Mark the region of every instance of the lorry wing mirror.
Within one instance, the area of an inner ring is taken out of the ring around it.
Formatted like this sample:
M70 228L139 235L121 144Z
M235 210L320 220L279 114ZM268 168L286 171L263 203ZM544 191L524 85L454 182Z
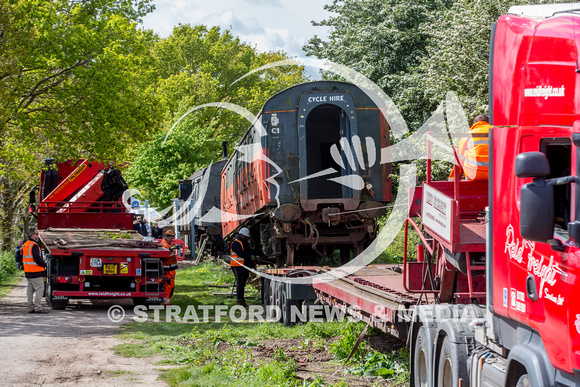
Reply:
M554 189L552 185L546 184L543 178L536 178L530 183L523 185L521 189L520 228L520 233L523 238L532 241L545 243L553 238L554 230Z
M580 221L577 220L568 224L568 232L570 237L573 238L577 246L580 246Z
M525 152L517 155L515 159L515 173L518 178L539 177L545 177L550 175L550 167L549 162L545 154L541 152Z

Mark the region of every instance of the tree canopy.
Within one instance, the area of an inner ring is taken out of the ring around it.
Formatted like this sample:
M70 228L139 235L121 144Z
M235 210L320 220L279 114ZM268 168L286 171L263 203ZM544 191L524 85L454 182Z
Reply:
M430 116L449 91L456 91L468 115L472 117L487 110L487 103L489 43L491 28L495 21L513 5L561 2L567 1L519 0L418 0L335 0L324 8L336 15L325 20L313 23L330 27L329 38L324 40L316 36L310 39L304 47L307 54L348 66L360 72L378 84L395 102L412 129L418 129Z
M236 146L250 124L245 118L226 109L211 107L199 109L183 118L169 135L167 130L191 109L202 104L222 102L239 105L256 115L266 100L277 92L305 80L303 68L295 67L274 68L239 79L255 68L288 58L281 52L260 53L253 47L217 27L209 28L202 26L178 25L167 39L158 40L153 49L157 72L153 86L165 113L164 127L153 138L138 148L129 171L128 180L131 186L138 189L156 206L169 206L171 198L176 198L178 180L187 178L197 169L221 158L221 141L228 141L230 149Z
M150 59L150 46L154 38L153 33L137 28L140 18L152 10L149 0L86 0L81 2L70 0L8 0L0 2L0 219L0 226L5 245L8 241L23 209L27 191L36 184L40 159L50 157L61 159L82 157L115 160L125 158L127 150L146 138L149 131L161 119L155 98L146 92L147 74L146 69Z

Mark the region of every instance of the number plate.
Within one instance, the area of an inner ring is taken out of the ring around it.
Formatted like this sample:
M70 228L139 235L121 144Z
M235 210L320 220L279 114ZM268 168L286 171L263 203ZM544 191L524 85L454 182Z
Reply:
M91 258L90 261L90 266L93 267L101 267L102 263L102 262L101 258Z
M104 264L103 267L102 271L103 275L114 275L118 274L118 264L114 263L107 263L109 264Z

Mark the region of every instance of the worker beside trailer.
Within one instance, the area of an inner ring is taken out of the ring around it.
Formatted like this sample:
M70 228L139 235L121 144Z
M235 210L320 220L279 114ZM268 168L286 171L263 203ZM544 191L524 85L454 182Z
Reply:
M38 244L38 231L34 228L30 228L27 233L29 238L22 247L22 263L27 281L27 297L28 313L49 313L42 306L41 301L44 295L44 280L46 276L46 264L42 258L40 248Z

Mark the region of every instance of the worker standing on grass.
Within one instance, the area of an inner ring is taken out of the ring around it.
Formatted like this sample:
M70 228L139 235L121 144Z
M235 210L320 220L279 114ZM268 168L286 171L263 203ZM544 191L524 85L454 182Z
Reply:
M38 231L34 228L30 228L27 235L29 239L24 244L22 248L22 261L27 281L27 297L28 313L50 313L42 308L41 302L44 292L44 277L46 277L46 264L42 258L40 247L37 243L39 238Z
M252 251L248 242L251 236L249 229L244 226L240 231L236 239L231 243L231 255L230 266L237 280L236 294L237 298L237 304L246 307L247 305L244 296L245 286L250 272L245 268L255 268L254 262L251 258L251 255L256 253Z
M173 293L175 286L175 278L177 267L177 251L178 247L177 245L171 246L172 241L174 240L175 234L172 230L167 230L164 235L164 238L161 242L162 247L170 250L170 256L167 258L163 258L162 262L164 273L165 281L164 290L165 292L164 305L169 305L171 297Z

